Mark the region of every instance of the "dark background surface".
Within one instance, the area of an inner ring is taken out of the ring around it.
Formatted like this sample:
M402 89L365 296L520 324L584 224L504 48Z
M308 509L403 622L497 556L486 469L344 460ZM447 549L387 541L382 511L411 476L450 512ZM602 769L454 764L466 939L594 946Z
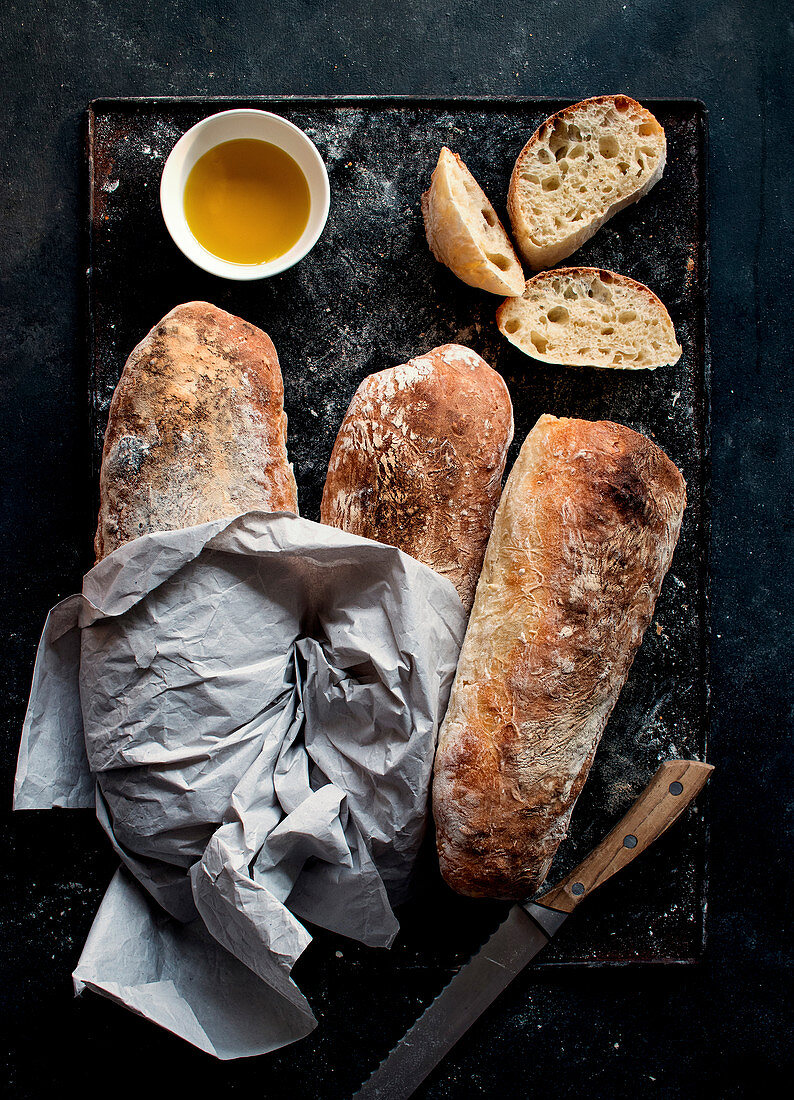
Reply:
M792 296L791 67L794 24L788 3L545 2L461 3L220 3L5 3L2 7L3 137L0 332L3 599L0 672L3 826L3 1009L9 1042L3 1078L13 1096L44 1097L72 1082L113 1081L116 1095L214 1095L346 1097L436 990L427 977L388 1001L373 978L379 965L356 955L338 960L349 995L343 1005L302 984L327 1027L311 1043L243 1064L217 1064L105 1000L89 996L73 1001L69 976L115 863L98 830L77 813L8 814L14 760L38 635L48 606L77 587L90 558L93 498L82 327L84 273L81 150L85 107L96 95L394 93L583 96L611 90L643 96L700 96L710 110L712 297L712 763L709 946L699 968L525 973L479 1024L424 1089L427 1097L526 1096L540 1091L566 1097L740 1096L764 1089L776 1071L791 1072L790 840L791 794L791 437L790 340L786 326Z

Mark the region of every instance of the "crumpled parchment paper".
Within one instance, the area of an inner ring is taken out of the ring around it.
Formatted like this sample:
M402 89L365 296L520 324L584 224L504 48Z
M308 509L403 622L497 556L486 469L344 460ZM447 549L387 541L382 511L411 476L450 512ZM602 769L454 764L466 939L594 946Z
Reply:
M389 946L399 928L391 906L404 897L424 829L435 739L444 712L465 627L465 614L452 584L398 550L293 516L255 512L183 530L150 534L122 547L87 573L82 591L51 610L40 643L18 761L14 808L94 807L122 863L101 904L74 976L76 988L91 987L222 1059L263 1053L305 1036L317 1022L289 973L311 938L301 918L370 945Z

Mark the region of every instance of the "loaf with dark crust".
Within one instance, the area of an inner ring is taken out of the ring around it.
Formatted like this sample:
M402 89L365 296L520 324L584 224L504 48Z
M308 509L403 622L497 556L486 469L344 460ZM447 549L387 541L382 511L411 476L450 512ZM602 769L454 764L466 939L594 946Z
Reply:
M451 887L466 895L521 899L533 894L544 881L594 757L601 736L649 622L679 535L685 501L685 483L678 469L652 441L621 425L542 416L527 438L506 483L490 539L439 742L434 774L433 803L441 871Z
M470 608L499 497L507 451L513 435L512 405L505 382L477 353L460 345L448 343L408 362L367 377L360 385L343 420L331 455L321 506L321 521L352 533L395 546L449 578L455 586L466 609Z
M159 322L130 354L112 399L105 437L100 478L100 508L95 543L97 561L143 533L187 527L252 509L298 512L296 486L286 449L286 417L283 406L283 383L276 350L266 332L206 302L193 302L177 306Z

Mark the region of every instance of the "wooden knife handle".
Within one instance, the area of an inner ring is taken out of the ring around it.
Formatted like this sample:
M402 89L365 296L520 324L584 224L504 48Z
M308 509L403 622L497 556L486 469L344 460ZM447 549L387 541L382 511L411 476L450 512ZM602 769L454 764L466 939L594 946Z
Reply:
M533 900L549 908L569 913L597 887L629 863L672 825L703 788L714 766L698 761L672 760L662 764L640 796L625 816L594 850L567 876L547 892Z

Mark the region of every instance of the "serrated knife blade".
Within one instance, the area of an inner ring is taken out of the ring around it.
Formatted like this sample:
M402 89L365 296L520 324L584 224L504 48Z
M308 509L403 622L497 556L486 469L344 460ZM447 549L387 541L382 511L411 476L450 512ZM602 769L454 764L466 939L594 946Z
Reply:
M697 761L672 760L662 764L634 805L594 850L563 880L535 900L513 905L506 919L467 964L462 967L360 1089L352 1100L407 1100L480 1015L546 945L573 909L591 892L635 858L675 822L707 782L713 766Z
M463 966L404 1036L397 1046L357 1093L354 1100L401 1100L410 1096L473 1023L548 942L567 915L529 902L525 908L517 904L512 907L506 919L467 964Z

